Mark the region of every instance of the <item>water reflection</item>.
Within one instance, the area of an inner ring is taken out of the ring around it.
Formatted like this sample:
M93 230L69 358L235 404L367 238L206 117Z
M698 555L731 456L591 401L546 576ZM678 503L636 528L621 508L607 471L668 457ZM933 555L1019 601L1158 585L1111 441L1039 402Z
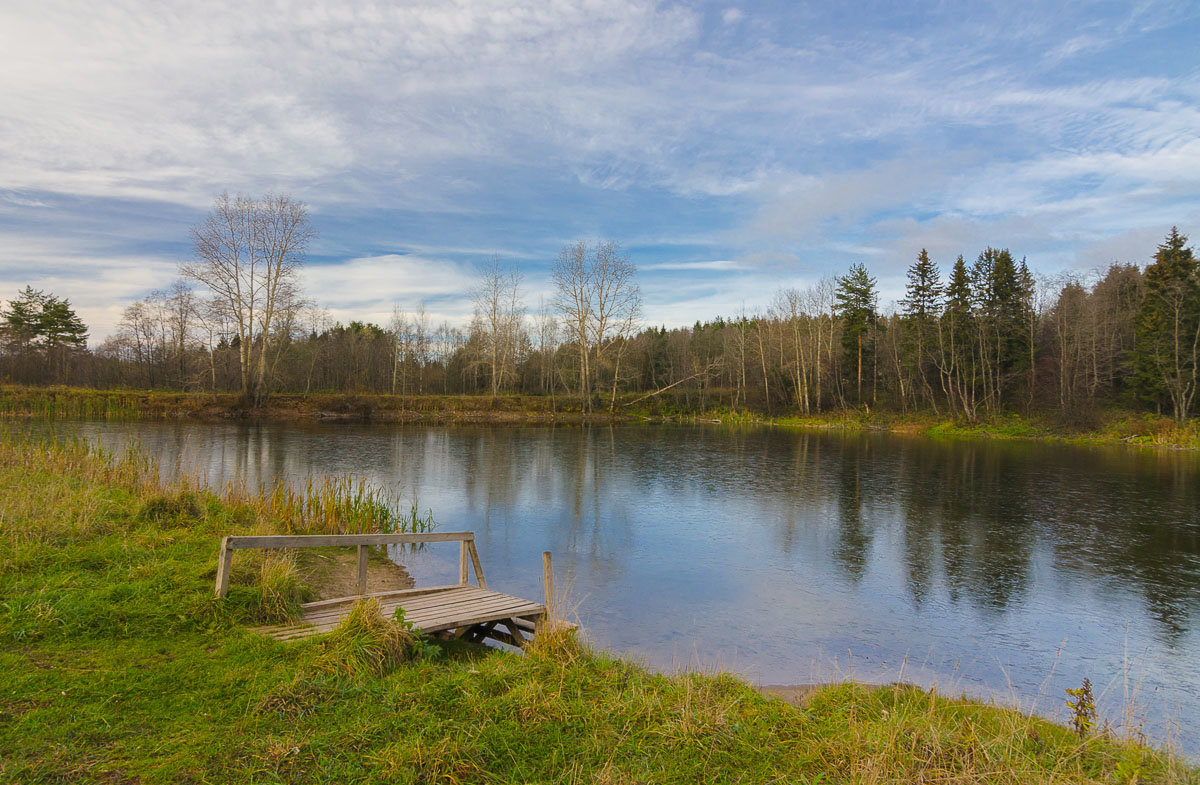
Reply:
M993 442L942 442L894 437L790 432L781 430L671 427L393 427L293 425L85 424L76 427L114 447L136 438L167 465L200 472L213 482L241 476L250 482L301 481L311 475L358 473L433 511L443 529L476 529L490 584L538 595L537 553L549 549L581 600L580 617L598 643L637 654L653 665L723 662L764 681L796 681L823 674L811 664L827 652L854 652L886 679L905 656L933 651L927 682L951 675L962 689L1013 686L1026 697L1041 689L1057 657L1050 703L1086 675L1099 684L1117 677L1128 653L1140 660L1145 688L1177 689L1185 728L1200 726L1200 649L1195 620L1200 607L1200 461L1193 454ZM455 562L431 557L413 569L453 573Z

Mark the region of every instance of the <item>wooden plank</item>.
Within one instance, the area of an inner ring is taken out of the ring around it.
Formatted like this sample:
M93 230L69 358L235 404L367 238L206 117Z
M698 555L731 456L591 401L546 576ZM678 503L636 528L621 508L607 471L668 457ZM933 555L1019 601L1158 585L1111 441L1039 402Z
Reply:
M495 628L489 632L488 637L503 643L520 648L520 646L511 635Z
M540 606L510 603L506 604L497 603L486 605L462 606L450 612L427 612L410 616L406 613L406 620L416 627L423 629L430 625L449 623L461 619L467 619L482 615L491 618L502 618L514 616L529 615L537 613Z
M253 536L227 536L228 547L234 549L268 549L314 547L331 547L361 545L380 545L473 540L474 532L429 532L427 533L402 533L335 535L275 535Z
M407 620L415 623L431 618L441 618L479 610L514 608L544 611L544 607L523 599L497 593L455 592L453 597L446 597L446 592L435 595L426 595L415 599L423 601L419 605L401 600L381 603L381 612L386 616L391 615L398 606L404 608ZM337 621L349 614L352 605L343 605L323 608L305 614L302 623L315 624Z
M505 620L506 625L510 632L511 637L517 641L519 646L523 647L527 641L515 619L510 618Z
M299 606L303 609L313 609L342 604L349 604L360 599L367 598L383 599L398 596L405 596L435 593L449 589L458 588L458 585L443 585L439 586L384 591L367 594L362 597L356 596L333 598L305 603Z
M418 595L414 597L402 597L385 599L380 602L381 609L387 616L387 611L396 607L405 607L406 613L426 608L448 606L456 603L476 600L485 598L489 595L478 594L479 590L474 587L462 587L454 586L452 590ZM315 620L327 617L343 616L348 613L356 600L352 598L339 604L324 606L305 611L304 619Z
M491 621L501 621L515 617L519 623L529 623L545 611L541 606L531 606L525 609L509 609L475 614L464 619L438 619L415 626L424 634L434 635L446 630L460 628L471 628L477 625ZM342 620L334 619L318 624L301 624L282 627L271 627L257 628L256 631L282 641L292 640L332 631ZM490 637L498 637L495 633Z
M361 596L366 594L367 586L367 574L369 550L367 545L357 545L358 562L357 567L357 592Z
M444 629L466 625L483 623L498 618L496 613L488 614L484 613L479 615L466 618L460 618L445 622L432 623L427 626L423 626L422 631L431 633ZM505 618L512 614L512 612L506 612L499 618ZM516 615L528 615L523 612Z
M491 622L483 625L477 625L470 636L472 641L476 643L481 643L491 634L495 627L495 622Z
M218 555L218 564L215 587L215 594L217 598L222 598L226 596L228 590L232 561L232 551L229 545L230 536L226 536L222 538Z
M448 612L433 610L410 615L406 613L406 620L415 626L423 629L428 625L485 615L492 618L533 615L542 611L541 606L525 603L505 603L497 601L488 604L468 605L460 606Z
M452 602L456 599L466 599L476 595L466 594L460 598L456 596L460 593L455 591L454 596L447 597L448 592L439 592L435 594L419 595L417 597L384 599L380 604L381 610L386 613L386 609L393 609L397 607L414 608L435 607L440 604ZM349 613L355 600L338 605L326 606L305 612L304 619L315 620L328 617L344 616Z
M515 612L509 615L528 615L539 609L544 610L543 606L538 605L514 598L507 599L494 599L482 602L470 603L463 603L447 608L429 608L410 612L406 611L406 619L415 624L425 623L431 620L459 618L485 612L500 612L511 609Z
M468 568L468 545L466 539L460 542L459 567L459 581L460 585L467 585L469 581Z
M473 539L462 543L469 551L476 578L477 583L483 590L487 588L486 580L483 574L480 561L475 544ZM465 567L464 569L464 583L465 581Z
M515 602L529 604L533 604L526 600L497 593L491 594L473 594L464 592L448 597L441 595L419 598L425 601L420 604L396 602L388 605L404 607L407 614L413 614L426 615L431 612L449 613L459 606L466 605L488 605L496 603L506 604Z

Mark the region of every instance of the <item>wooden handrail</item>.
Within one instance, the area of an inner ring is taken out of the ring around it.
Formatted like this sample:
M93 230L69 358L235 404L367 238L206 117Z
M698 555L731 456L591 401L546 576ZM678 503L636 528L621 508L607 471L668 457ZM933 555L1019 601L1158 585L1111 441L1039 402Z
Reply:
M473 531L453 532L326 535L290 535L226 536L222 538L218 558L215 593L219 599L227 594L232 563L232 551L240 549L268 549L353 546L358 547L357 580L358 597L366 594L366 583L368 547L375 545L406 544L460 541L460 585L466 585L468 581L468 561L473 568L480 588L487 588L475 546Z
M466 541L474 539L474 533L468 531L454 532L401 533L326 535L274 535L252 536L228 536L223 539L231 549L260 549L365 545L405 544L426 542Z

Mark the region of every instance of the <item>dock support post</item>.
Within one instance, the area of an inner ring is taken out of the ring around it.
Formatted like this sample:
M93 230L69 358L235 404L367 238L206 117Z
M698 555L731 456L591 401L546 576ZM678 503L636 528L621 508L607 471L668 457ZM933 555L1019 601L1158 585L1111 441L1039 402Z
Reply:
M357 579L357 590L359 595L366 595L367 589L368 546L364 545L357 545L358 562Z
M467 540L463 539L460 543L459 576L460 585L467 585L469 581L468 562L468 545Z
M554 607L555 602L554 593L554 581L552 559L552 554L549 550L542 553L546 616L547 620L553 621L555 616Z
M228 540L228 536L222 537L218 555L218 564L215 588L215 594L217 598L223 598L227 594L231 569L232 557L232 549L229 548Z

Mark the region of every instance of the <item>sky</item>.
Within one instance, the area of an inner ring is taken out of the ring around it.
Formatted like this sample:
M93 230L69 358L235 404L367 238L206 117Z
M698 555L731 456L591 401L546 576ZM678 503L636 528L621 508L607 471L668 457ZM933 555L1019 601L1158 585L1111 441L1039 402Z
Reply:
M780 287L805 287L861 261L878 278L883 303L902 297L905 270L923 247L945 268L990 246L1009 248L1039 273L1091 272L1116 261L1146 264L1172 224L1200 240L1200 5L1194 2L950 3L660 3L637 0L502 2L207 2L4 0L0 4L0 300L30 285L70 299L98 341L113 332L126 305L171 282L192 253L189 235L220 193L284 193L307 203L317 232L303 276L307 293L336 319L386 322L394 308L424 307L434 320L465 321L477 267L493 258L520 266L530 309L551 296L549 268L564 244L616 240L638 268L647 322L673 326L765 308Z

